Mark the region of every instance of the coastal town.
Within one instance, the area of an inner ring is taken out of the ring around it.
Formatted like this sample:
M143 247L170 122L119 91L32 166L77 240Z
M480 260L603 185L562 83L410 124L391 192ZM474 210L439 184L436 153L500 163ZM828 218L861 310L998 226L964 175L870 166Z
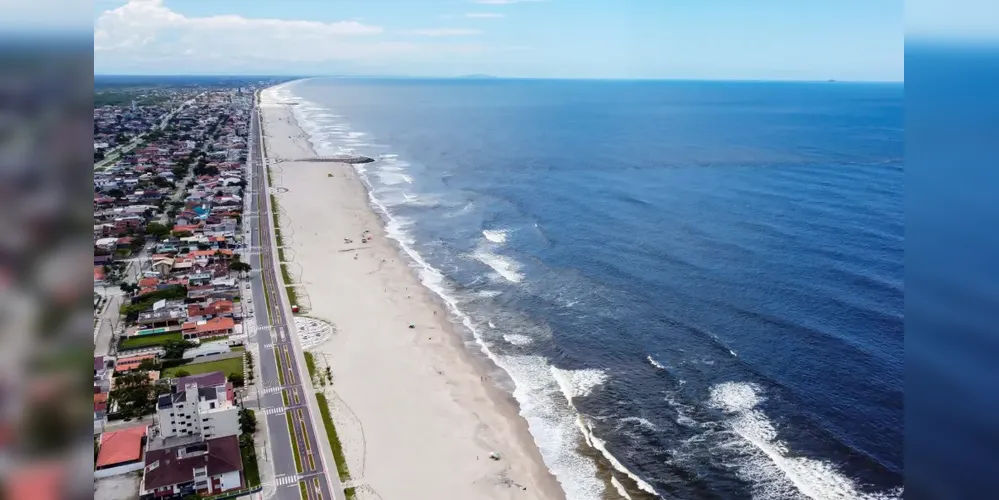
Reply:
M391 168L393 162L344 149L328 155L318 154L303 125L310 125L298 98L279 80L185 78L166 85L150 76L147 81L96 99L95 104L93 276L94 393L94 498L103 500L225 498L301 500L363 500L383 498L562 498L556 477L546 468L515 402L492 384L495 366L464 352L448 305L435 299L403 256L372 206L360 175L369 166ZM645 498L631 488L632 498Z
M261 82L247 81L232 85L200 86L125 92L104 91L94 106L94 324L93 401L95 498L189 498L232 497L262 490L256 442L260 440L253 400L256 382L255 358L247 343L254 315L249 276L257 266L250 262L244 219L248 205L247 166L254 92Z

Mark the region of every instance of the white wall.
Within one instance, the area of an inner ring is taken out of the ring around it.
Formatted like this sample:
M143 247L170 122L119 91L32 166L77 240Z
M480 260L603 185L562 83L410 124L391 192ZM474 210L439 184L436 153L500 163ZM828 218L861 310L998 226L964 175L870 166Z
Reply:
M210 438L215 438L239 434L238 407L234 405L224 409L218 409L202 413L201 418L207 417L209 421L203 422L202 435L210 434Z
M139 460L138 462L115 467L97 470L94 471L94 477L98 479L119 475L141 470L144 468L144 460Z
M241 484L239 471L234 471L215 476L212 477L220 479L220 490L222 491L239 488Z

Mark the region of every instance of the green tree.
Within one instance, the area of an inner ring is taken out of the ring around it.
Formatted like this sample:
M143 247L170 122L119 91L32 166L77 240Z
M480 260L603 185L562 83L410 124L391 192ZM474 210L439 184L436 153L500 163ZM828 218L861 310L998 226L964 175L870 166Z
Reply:
M251 434L255 432L257 424L257 420L253 411L245 408L244 408L239 411L239 422L241 433L246 434Z
M243 387L245 383L243 375L233 372L228 375L228 381L233 384L234 387Z
M178 370L174 372L174 378L178 378L190 376L191 375L189 371L183 370Z
M158 370L160 369L160 365L158 361L154 359L150 358L151 359L146 359L142 360L138 368L141 370L145 370L149 371Z
M158 239L162 238L170 233L170 229L163 224L156 222L150 222L146 227L146 233Z
M230 263L229 267L231 271L239 272L244 273L251 271L252 267L248 264L243 262L235 261Z
M196 346L198 344L185 340L170 340L164 343L164 359L176 360L177 359L182 359L185 351Z
M109 399L117 405L118 412L127 418L136 418L153 412L155 408L155 400L158 395L166 390L165 386L159 386L152 383L149 378L148 372L141 370L136 370L118 376L115 380L115 388L109 393Z

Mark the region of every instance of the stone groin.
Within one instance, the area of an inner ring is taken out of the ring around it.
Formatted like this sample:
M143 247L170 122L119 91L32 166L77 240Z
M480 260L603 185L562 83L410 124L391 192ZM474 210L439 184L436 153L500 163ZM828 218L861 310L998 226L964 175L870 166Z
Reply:
M354 164L370 163L376 161L372 158L358 155L335 155L337 156L323 157L319 157L305 160L303 161L318 162L332 162Z

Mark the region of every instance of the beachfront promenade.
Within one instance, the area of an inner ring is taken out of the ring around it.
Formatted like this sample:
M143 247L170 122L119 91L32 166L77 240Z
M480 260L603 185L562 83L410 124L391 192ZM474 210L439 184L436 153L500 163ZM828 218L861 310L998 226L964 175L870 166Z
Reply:
M266 420L271 463L262 462L261 467L273 467L273 484L276 499L297 500L303 498L303 484L306 499L313 500L345 499L324 428L318 425L318 405L310 377L305 372L304 354L294 328L291 308L279 270L270 200L259 108L255 108L251 121L249 168L250 188L247 219L250 230L250 249L259 249L259 271L251 274L251 288L257 325L256 340L259 346L261 378L259 382L260 411L258 417ZM293 431L289 435L289 416Z

